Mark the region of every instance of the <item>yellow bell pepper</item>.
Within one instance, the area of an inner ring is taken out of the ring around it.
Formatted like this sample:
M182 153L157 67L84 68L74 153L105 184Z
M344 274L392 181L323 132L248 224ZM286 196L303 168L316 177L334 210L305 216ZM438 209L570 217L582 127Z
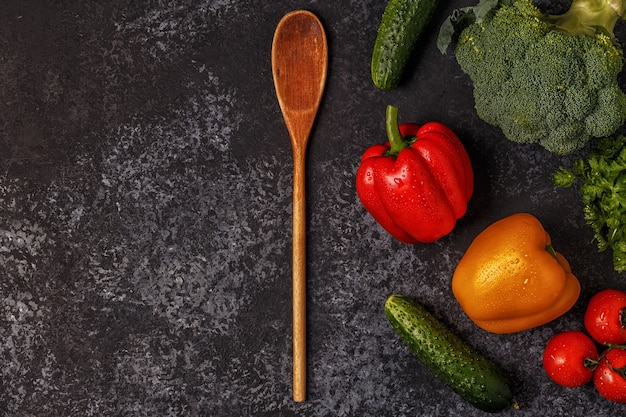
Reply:
M518 213L495 222L479 234L471 244L457 266L452 279L452 292L469 318L484 330L495 333L511 333L525 330L542 325L557 318L569 310L576 302L580 294L580 284L577 278L572 274L570 266L566 259L552 248L550 237L536 217L526 213Z

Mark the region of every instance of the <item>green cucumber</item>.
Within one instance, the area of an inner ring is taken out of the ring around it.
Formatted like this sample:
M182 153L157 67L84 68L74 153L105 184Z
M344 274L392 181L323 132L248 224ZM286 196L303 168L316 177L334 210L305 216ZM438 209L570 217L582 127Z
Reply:
M414 354L420 359L433 374L469 403L484 411L497 412L509 407L518 407L513 397L510 382L503 369L482 355L455 335L422 306L407 296L395 294L389 297L385 305L385 313L392 326Z
M371 73L374 84L379 88L385 90L392 89L398 86L404 73L408 61L418 39L430 20L439 0L389 0L382 17L375 42L372 56Z

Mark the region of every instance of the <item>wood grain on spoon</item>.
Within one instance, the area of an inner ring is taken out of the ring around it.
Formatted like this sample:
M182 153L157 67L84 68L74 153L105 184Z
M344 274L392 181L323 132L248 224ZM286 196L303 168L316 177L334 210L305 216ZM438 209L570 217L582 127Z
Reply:
M306 205L305 182L305 163L306 149L310 134L321 100L326 80L328 60L327 40L322 24L313 13L303 10L287 13L279 23L275 31L272 48L272 69L275 87L280 107L291 139L294 163L293 206L293 275L292 279L293 317L293 397L296 402L304 401L306 396Z

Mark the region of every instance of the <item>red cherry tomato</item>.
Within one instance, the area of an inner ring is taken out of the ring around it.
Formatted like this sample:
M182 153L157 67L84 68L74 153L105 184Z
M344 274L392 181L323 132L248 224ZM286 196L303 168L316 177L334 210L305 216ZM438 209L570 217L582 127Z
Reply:
M543 356L543 366L549 377L557 383L566 387L572 388L584 385L592 379L593 371L587 365L588 360L597 361L598 354L596 346L592 340L584 333L579 331L566 331L555 335L547 344Z
M593 382L600 395L609 400L620 403L626 403L626 350L618 348L610 349L602 358L593 376Z
M599 343L626 344L626 292L613 289L607 289L599 292L592 297L585 312L584 321L585 327L590 336Z

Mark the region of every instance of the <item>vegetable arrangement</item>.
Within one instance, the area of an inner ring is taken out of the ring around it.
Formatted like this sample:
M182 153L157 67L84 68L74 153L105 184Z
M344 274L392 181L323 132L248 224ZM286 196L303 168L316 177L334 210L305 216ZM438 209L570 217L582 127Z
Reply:
M619 86L617 78L623 67L623 52L614 41L614 26L619 19L623 19L626 6L621 0L574 0L566 14L555 16L543 15L530 0L481 0L477 6L458 10L442 28L439 41L440 50L445 51L457 31L458 39L454 53L460 67L473 80L476 114L487 123L500 127L509 140L524 143L537 143L555 154L567 154L582 149L590 139L612 135L626 121L626 96Z
M577 160L571 170L562 168L552 176L556 186L570 187L579 179L585 219L592 228L600 251L612 248L615 271L626 271L626 156L626 136L610 137L626 122L626 94L620 89L617 78L623 67L623 52L614 35L615 24L626 16L626 4L621 0L573 0L570 9L562 15L545 15L529 0L479 0L478 5L457 10L441 26L437 45L444 54L453 41L457 64L472 79L476 114L486 122L501 128L506 138L519 143L535 143L556 154L563 155L578 151L599 138L591 156ZM364 152L356 176L356 191L364 207L385 230L402 243L432 243L451 233L465 212L474 189L474 174L469 156L455 132L438 122L398 124L398 108L388 105L386 116L387 143L374 144ZM582 288L565 257L553 249L550 237L538 219L529 213L516 213L495 222L475 237L456 267L451 282L452 293L467 316L484 331L501 334L524 331L547 323L567 313L578 299ZM491 413L518 405L513 398L510 381L503 370L461 340L419 304L405 295L393 294L385 304L385 314L393 329L432 373L473 406ZM590 300L584 319L586 332L574 330L559 333L547 343L541 361L549 377L562 386L573 388L592 382L602 397L615 402L626 402L626 292L611 289L600 292ZM388 0L372 53L371 78L378 89L390 89L398 86L415 43L430 20L437 0Z
M588 304L584 319L585 329L590 336L583 332L572 330L559 333L552 337L546 345L542 360L545 371L552 380L560 385L570 388L580 387L592 381L599 394L608 400L620 403L626 403L626 292L613 289L605 289L594 295ZM603 350L599 356L596 343L602 346Z

